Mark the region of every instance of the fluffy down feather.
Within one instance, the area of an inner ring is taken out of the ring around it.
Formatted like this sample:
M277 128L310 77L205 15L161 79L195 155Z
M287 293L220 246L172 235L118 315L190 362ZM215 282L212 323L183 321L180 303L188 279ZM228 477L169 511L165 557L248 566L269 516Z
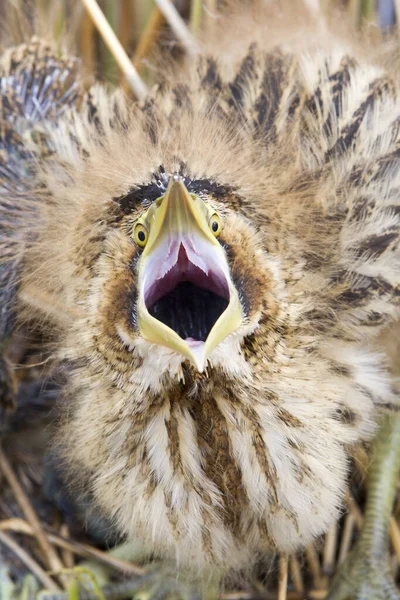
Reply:
M57 357L69 371L60 443L68 468L90 489L100 510L110 517L123 535L141 538L149 551L175 558L180 566L238 568L269 550L293 551L327 530L339 513L345 491L350 447L372 436L378 408L396 403L383 337L397 318L400 295L399 242L400 208L400 103L397 83L378 65L364 61L356 47L327 32L322 23L293 27L285 13L271 5L263 8L262 18L234 20L219 42L206 39L199 56L170 70L143 106L96 85L85 94L70 61L55 57L41 41L10 50L2 59L0 85L12 108L2 107L0 212L2 220L0 295L14 298L20 320L28 318L50 328L57 341ZM208 200L222 214L224 226L221 238L245 314L242 326L215 349L202 375L170 350L152 345L140 337L135 318L139 250L133 239L133 223L162 192L169 175L180 173L195 192Z

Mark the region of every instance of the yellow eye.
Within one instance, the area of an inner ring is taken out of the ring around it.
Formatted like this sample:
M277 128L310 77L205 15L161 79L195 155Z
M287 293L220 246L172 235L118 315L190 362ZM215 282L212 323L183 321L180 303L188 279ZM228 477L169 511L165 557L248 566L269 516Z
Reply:
M140 223L138 223L135 227L134 234L135 240L138 245L143 248L146 246L148 239L148 232L146 228Z
M222 227L222 223L220 218L217 213L214 213L211 218L209 222L209 225L212 232L215 237L218 237L221 231Z

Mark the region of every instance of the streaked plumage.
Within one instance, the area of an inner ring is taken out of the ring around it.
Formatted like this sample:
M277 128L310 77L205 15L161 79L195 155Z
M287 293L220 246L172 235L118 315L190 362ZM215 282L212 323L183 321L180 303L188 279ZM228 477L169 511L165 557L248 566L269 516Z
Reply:
M180 566L238 568L271 550L294 551L325 531L339 514L346 489L349 453L354 445L372 436L378 408L397 402L381 336L386 325L393 336L400 298L399 243L399 176L400 104L397 83L378 65L363 61L357 49L322 31L312 36L285 25L285 15L266 9L261 22L244 24L242 36L236 19L222 42L206 43L200 55L168 72L143 106L99 86L83 91L75 63L54 54L39 40L7 52L2 59L1 197L2 259L0 292L11 309L14 292L18 315L48 329L56 342L58 359L68 368L69 380L64 396L64 416L59 441L69 470L92 491L99 509L114 521L121 534L141 539L150 552L175 558ZM223 226L220 236L244 315L243 324L214 349L202 374L172 349L145 341L138 330L136 306L141 249L132 238L136 221L153 202L162 197L172 176L180 176L189 192L204 200L221 215Z

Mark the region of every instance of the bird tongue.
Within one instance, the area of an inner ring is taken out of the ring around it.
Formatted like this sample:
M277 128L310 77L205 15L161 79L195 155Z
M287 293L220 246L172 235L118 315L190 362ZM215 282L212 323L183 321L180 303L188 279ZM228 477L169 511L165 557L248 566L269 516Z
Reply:
M201 346L205 343L203 342L190 337L188 337L184 340L193 348L194 347Z
M145 302L148 310L161 298L167 295L181 283L185 282L189 282L202 289L208 290L225 299L229 300L229 291L225 277L222 273L218 273L207 266L206 262L187 244L180 243L175 252L171 252L166 261L162 263L158 276L156 275L148 286L145 292ZM174 263L167 271L165 268L165 262L171 264L170 257L173 257Z
M146 277L144 296L146 308L152 316L169 327L185 340L192 351L201 353L203 344L216 321L229 305L229 290L227 278L218 266L209 248L201 255L195 251L203 245L201 240L196 240L196 249L189 238L176 244L166 243L158 249L158 258L153 261ZM161 259L161 251L164 247L164 259Z

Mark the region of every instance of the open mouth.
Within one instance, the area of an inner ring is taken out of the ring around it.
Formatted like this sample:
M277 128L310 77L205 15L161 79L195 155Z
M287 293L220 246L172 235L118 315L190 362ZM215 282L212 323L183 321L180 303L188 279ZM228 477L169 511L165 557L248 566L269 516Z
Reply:
M225 274L217 268L204 270L191 262L183 245L180 245L176 262L168 272L151 283L145 293L145 304L149 314L166 325L174 331L184 340L191 345L197 342L205 342L210 332L220 316L224 313L229 303L229 289Z
M180 176L175 175L170 178L166 192L157 202L153 203L135 225L134 237L138 245L143 248L139 264L139 291L137 305L137 321L141 337L148 342L169 348L175 353L189 360L199 373L203 372L208 361L218 345L241 326L243 319L242 309L237 289L232 279L225 250L218 239L221 223L219 215L201 198L189 193Z

